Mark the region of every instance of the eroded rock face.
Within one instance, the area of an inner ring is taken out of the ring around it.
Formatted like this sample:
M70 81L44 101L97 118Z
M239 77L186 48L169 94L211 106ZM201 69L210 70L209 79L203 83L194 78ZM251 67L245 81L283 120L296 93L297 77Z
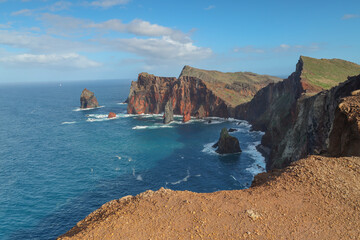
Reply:
M172 103L171 99L166 103L164 113L164 121L163 119L164 124L168 124L174 120L173 115L173 110Z
M116 117L116 113L112 112L111 111L108 115L108 118L115 118Z
M224 127L221 131L219 140L213 147L217 148L216 152L220 154L224 154L237 153L241 152L241 150L239 142L237 138L233 136L229 135L228 130L225 128Z
M187 122L191 120L191 116L189 111L185 111L187 112L184 112L182 121L183 123Z
M360 99L359 90L352 92L352 96L347 97L342 99L335 111L334 121L329 138L329 149L328 151L331 156L360 156ZM360 74L356 80L360 83Z
M80 108L94 108L99 107L98 101L94 95L94 93L90 91L85 88L82 92L80 98L80 104L81 104Z
M261 143L265 149L269 152L269 156L267 164L267 169L281 168L310 154L329 154L329 135L333 125L335 116L335 111L339 102L342 97L349 96L351 92L359 88L360 81L353 78L331 89L320 92L321 88L309 85L310 81L305 76L309 77L309 69L304 69L304 64L303 57L301 57L296 67L296 71L283 81L275 84L270 84L266 87L260 90L249 103L243 104L234 109L234 117L247 120L252 124L254 129L265 131ZM324 60L311 59L320 67ZM339 119L341 119L340 109L338 111Z
M171 99L174 113L179 115L190 114L190 116L196 116L200 118L211 116L228 117L228 106L222 99L216 96L213 92L208 89L205 82L197 78L183 76L178 79L165 77L159 77L145 73L139 74L137 82L132 82L130 92L128 99L128 114L139 114L143 113L152 114L158 114L163 111L167 102Z

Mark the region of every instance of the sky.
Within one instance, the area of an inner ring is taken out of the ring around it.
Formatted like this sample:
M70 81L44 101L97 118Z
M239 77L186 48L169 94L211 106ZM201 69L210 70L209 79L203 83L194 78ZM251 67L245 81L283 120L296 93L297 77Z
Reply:
M23 82L61 82L77 80L116 79L128 79L135 80L140 72L146 72L161 76L178 76L185 65L211 70L230 72L247 71L284 77L293 72L300 55L318 58L339 58L360 64L360 0L281 1L271 0L129 0L82 0L78 1L26 0L0 0L0 83Z

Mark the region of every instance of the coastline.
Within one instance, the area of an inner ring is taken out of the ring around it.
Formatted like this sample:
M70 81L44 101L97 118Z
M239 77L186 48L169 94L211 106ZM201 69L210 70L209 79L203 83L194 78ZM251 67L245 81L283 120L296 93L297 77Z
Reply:
M134 196L126 196L118 200L110 201L92 213L66 233L57 239L163 239L309 239L354 239L359 234L360 224L360 206L358 200L360 196L360 187L352 180L360 177L360 171L353 171L360 168L360 157L329 158L318 156L309 156L308 158L300 160L283 169L260 174L256 186L242 190L220 191L212 193L196 193L188 191L174 191L162 188L155 192L150 190Z

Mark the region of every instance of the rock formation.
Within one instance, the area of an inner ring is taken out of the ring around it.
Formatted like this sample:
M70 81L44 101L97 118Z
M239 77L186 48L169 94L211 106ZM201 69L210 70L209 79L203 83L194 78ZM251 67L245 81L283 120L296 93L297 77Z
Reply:
M158 114L162 112L167 102L172 99L173 110L174 114L180 115L184 115L184 113L190 113L191 116L205 117L210 116L228 117L228 112L226 103L207 88L205 83L199 79L191 77L181 77L178 79L175 78L159 77L145 73L140 73L137 82L132 82L130 92L128 99L128 114L141 114L143 113Z
M173 106L174 114L195 116L201 118L210 116L229 117L230 110L240 102L245 102L251 99L256 91L269 83L276 82L280 80L279 78L268 76L249 73L223 73L215 71L206 71L185 66L179 78L169 77L159 77L146 73L139 74L137 82L132 82L128 100L128 113L132 114L151 113L158 114L163 110L167 101L171 98L173 102ZM230 87L235 84L237 88ZM253 88L249 92L247 88ZM197 76L189 76L194 74ZM203 80L202 76L206 76Z
M248 120L252 124L254 129L265 131L261 144L270 152L269 160L266 165L268 169L284 167L290 163L311 154L318 154L328 152L328 138L333 123L335 111L341 97L349 96L352 91L358 89L358 85L359 81L355 79L349 79L350 83L343 83L336 87L330 90L326 90L316 94L316 90L322 90L323 85L322 81L326 79L327 86L335 86L340 82L345 80L348 72L356 72L360 73L360 66L355 64L340 60L314 59L305 57L301 57L297 65L295 72L282 82L271 84L259 91L249 103L239 105L235 110L235 118ZM333 70L329 69L329 73L321 72L324 62L333 66L346 66L342 72L341 68L337 68L336 75L345 79L332 78L334 77L330 74Z
M116 113L112 112L111 111L108 115L108 118L115 118L116 117Z
M218 141L213 147L218 149L215 151L220 154L238 153L242 151L241 150L238 139L236 137L229 135L229 134L226 128L223 128L221 131L219 140Z
M269 84L281 81L282 79L275 77L267 75L261 75L249 72L243 72L225 73L217 71L212 71L200 69L188 66L185 66L182 70L180 77L194 77L203 80L206 84L207 88L211 90L214 94L224 100L228 106L234 107L242 103L250 101L257 91Z
M164 113L164 121L163 119L164 124L168 124L174 120L173 115L173 110L172 103L171 99L166 103Z
M94 93L90 91L85 88L82 92L80 98L80 104L81 104L80 108L84 109L89 108L94 108L99 107L98 101L94 95Z
M189 111L185 111L183 115L182 123L183 121L183 123L187 122L191 120L191 116Z

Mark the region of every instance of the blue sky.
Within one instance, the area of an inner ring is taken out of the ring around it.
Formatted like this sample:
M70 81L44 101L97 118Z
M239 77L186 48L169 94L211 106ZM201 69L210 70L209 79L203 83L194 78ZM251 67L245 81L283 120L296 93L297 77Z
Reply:
M300 55L322 58L340 58L360 64L360 1L334 1L316 1L224 0L173 1L169 0L104 0L72 1L30 0L0 0L0 82L24 82L47 81L60 82L74 80L105 79L137 79L137 74L143 71L163 76L178 76L184 65L223 71L248 71L279 76L287 76L295 69L295 65Z

